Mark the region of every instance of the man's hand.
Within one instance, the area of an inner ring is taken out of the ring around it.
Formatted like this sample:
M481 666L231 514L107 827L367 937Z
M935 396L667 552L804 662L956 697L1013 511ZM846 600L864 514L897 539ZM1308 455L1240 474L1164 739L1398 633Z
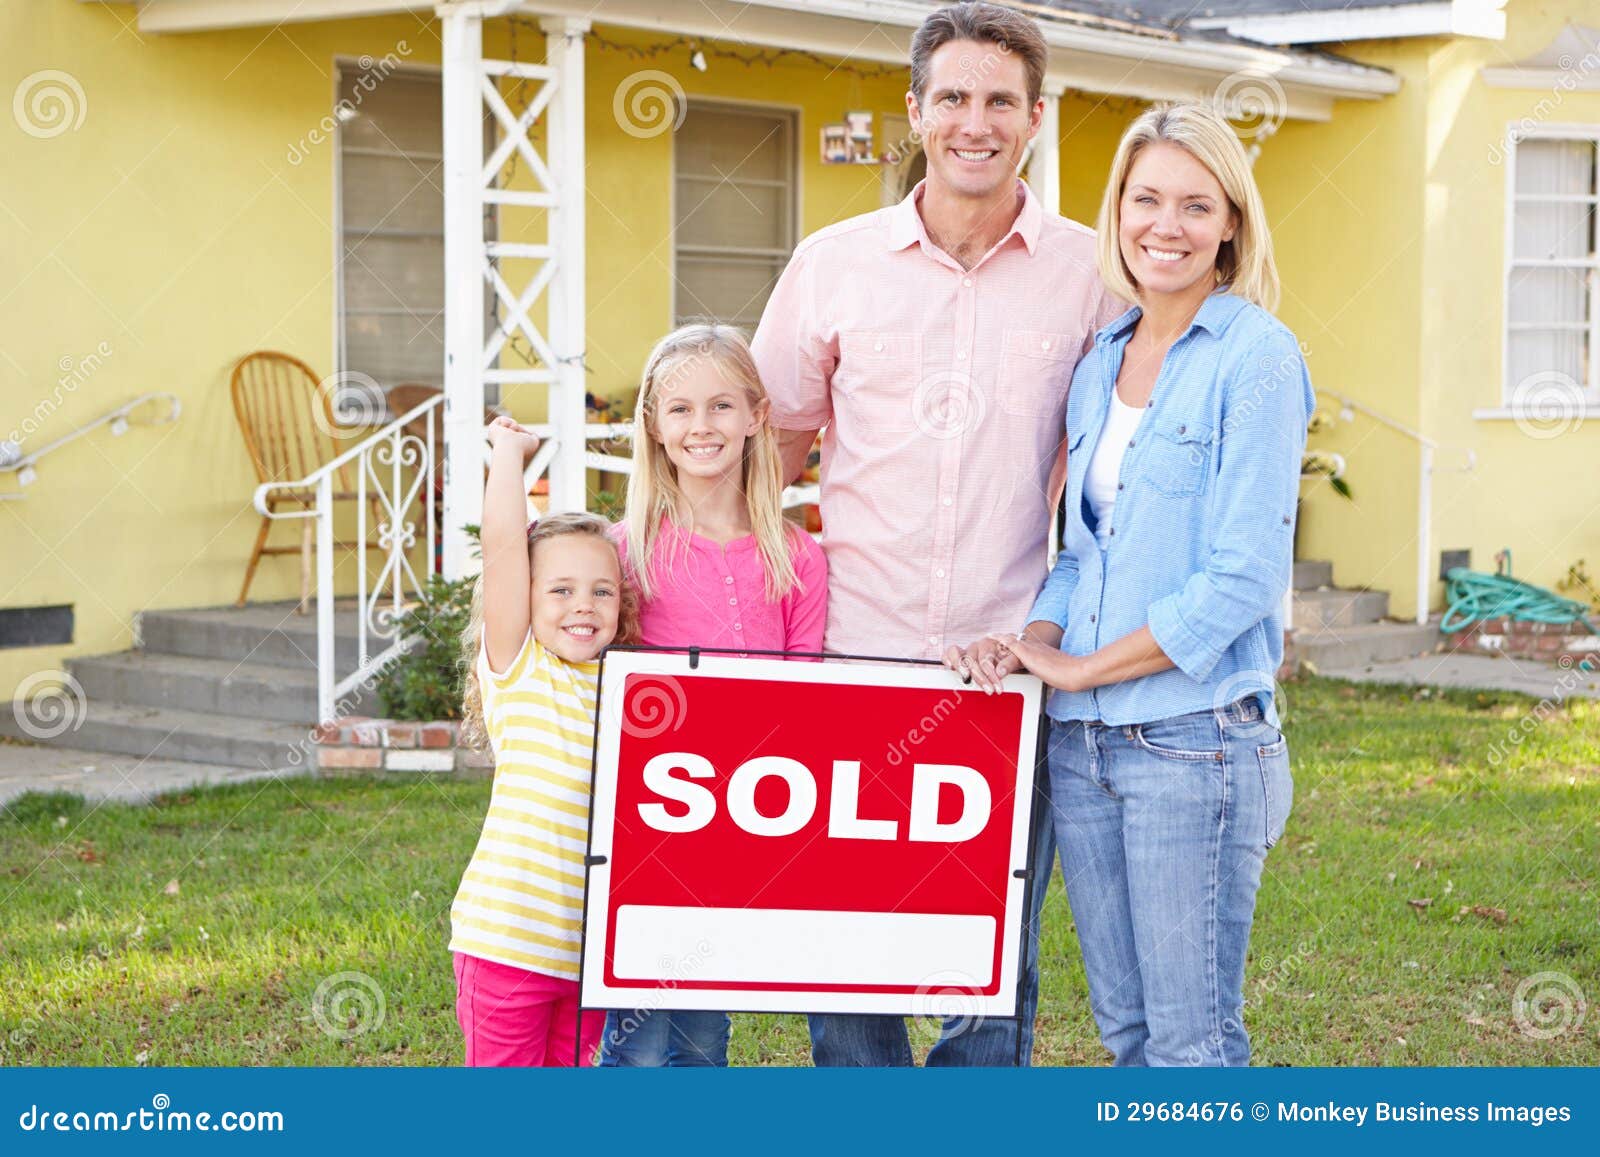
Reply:
M508 416L497 416L485 429L485 435L491 447L497 449L503 444L513 445L520 451L524 469L532 459L540 446L540 439L535 433Z
M944 665L961 675L964 681L973 683L981 690L990 694L1000 691L1004 677L1021 669L1023 664L1017 657L1002 648L996 636L986 636L965 649L952 645L943 656Z

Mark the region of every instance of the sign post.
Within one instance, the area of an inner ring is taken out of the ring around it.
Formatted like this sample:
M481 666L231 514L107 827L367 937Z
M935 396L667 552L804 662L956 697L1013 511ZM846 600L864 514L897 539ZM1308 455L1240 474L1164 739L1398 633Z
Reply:
M580 1001L584 1007L903 1014L1016 1016L1042 686L1030 676L1012 677L1001 695L984 695L941 667L902 664L816 663L614 648L603 660L597 727Z

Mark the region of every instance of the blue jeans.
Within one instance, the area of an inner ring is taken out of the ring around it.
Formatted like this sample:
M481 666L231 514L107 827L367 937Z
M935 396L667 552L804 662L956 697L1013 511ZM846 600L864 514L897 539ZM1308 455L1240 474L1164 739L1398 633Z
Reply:
M725 1012L638 1009L620 1012L612 1011L607 1016L599 1064L603 1067L726 1067L731 1021Z
M1069 899L1086 967L1091 1005L1103 1042L1117 1065L1208 1066L1248 1064L1251 1049L1242 1018L1244 963L1265 854L1283 832L1293 798L1286 744L1280 732L1264 720L1258 701L1247 698L1224 707L1129 727L1054 722L1049 739L1049 764L1056 833Z
M1048 784L1041 784L1035 804L1035 827L1030 859L1036 873L1030 895L1028 934L1023 937L1024 967L1021 982L1021 1017L947 1017L926 1059L927 1067L1030 1066L1039 980L1038 953L1040 918L1054 860L1054 833L1050 818ZM915 1063L904 1017L854 1014L811 1014L808 1018L814 1064L819 1067L907 1067Z

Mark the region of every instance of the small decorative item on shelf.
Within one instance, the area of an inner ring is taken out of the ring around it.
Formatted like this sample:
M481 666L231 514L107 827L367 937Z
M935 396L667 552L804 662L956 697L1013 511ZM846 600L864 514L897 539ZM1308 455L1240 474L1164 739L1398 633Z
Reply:
M849 131L848 126L844 123L824 124L821 129L821 160L823 164L850 164Z
M869 111L850 111L845 114L849 130L850 162L861 164L877 164L878 160L873 148L873 133L872 124L873 114Z

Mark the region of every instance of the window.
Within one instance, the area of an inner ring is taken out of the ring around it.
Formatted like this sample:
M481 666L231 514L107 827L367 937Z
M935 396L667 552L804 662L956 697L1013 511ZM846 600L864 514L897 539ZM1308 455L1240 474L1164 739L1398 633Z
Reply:
M338 360L341 372L366 375L385 388L404 382L443 386L444 279L441 81L438 74L394 70L386 74L342 64L339 70L338 124L339 282Z
M1547 131L1521 139L1512 156L1503 389L1506 404L1513 409L1529 408L1537 399L1556 400L1563 395L1584 406L1600 405L1600 259L1597 255L1597 211L1600 207L1597 161L1600 130Z
M674 231L674 325L697 319L710 319L754 330L771 290L787 264L796 240L796 117L786 110L691 101L674 138L675 194Z

